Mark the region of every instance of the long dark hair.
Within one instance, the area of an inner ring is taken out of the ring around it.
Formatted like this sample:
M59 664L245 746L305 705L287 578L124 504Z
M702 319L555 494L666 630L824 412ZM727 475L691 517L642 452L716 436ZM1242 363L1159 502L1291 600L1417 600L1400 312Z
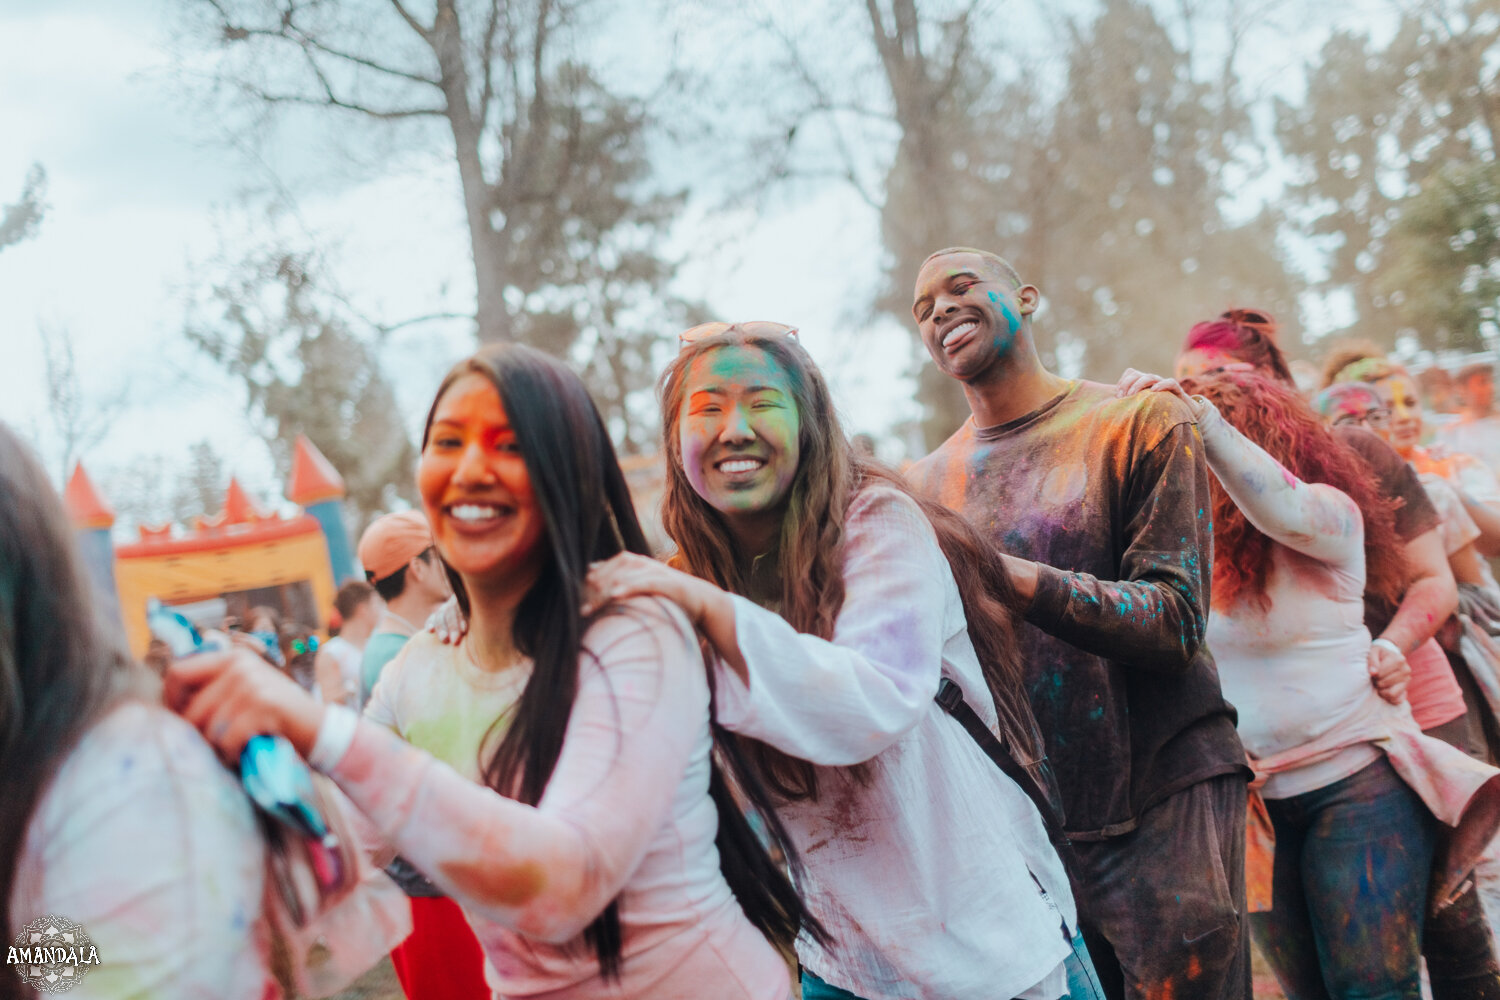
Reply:
M438 402L456 380L471 373L486 377L501 396L546 526L549 555L536 582L523 597L514 617L513 637L517 650L533 661L532 674L507 721L507 728L490 761L480 761L486 783L501 794L534 806L541 798L559 757L577 691L584 636L595 619L620 610L609 606L586 618L581 612L588 564L626 551L651 554L605 426L581 380L559 361L526 346L502 344L488 347L453 367L439 387L424 430L424 451ZM806 910L787 876L774 863L733 798L720 761L766 822L771 836L795 870L799 862L763 788L721 729L714 725L717 759L711 764L710 791L720 817L716 840L723 874L749 920L776 945L789 950L800 929L826 940L824 930ZM617 978L622 947L618 899L584 931L606 978ZM461 576L444 563L458 601L467 616L471 601Z
M1357 452L1338 441L1296 389L1258 372L1227 371L1183 381L1184 387L1213 401L1223 418L1304 482L1328 484L1347 494L1359 508L1363 519L1367 596L1395 608L1407 586L1407 570L1401 545L1394 529L1394 503L1380 494L1375 475ZM1275 543L1251 524L1215 478L1212 483L1215 558L1212 585L1212 603L1226 610L1242 599L1265 609L1266 589Z
M847 511L857 494L868 486L886 485L914 498L930 522L959 586L970 634L1003 729L1020 756L1032 762L1041 755L1036 728L1023 687L1011 605L1013 586L996 551L962 516L913 492L898 473L855 453L843 431L825 379L806 351L793 338L753 334L733 325L722 332L687 345L662 376L659 386L667 467L662 512L664 528L677 546L676 565L731 592L749 595L748 563L721 514L694 490L683 468L679 428L688 372L696 359L718 348L734 345L760 349L787 374L799 417L799 463L790 488L776 556L780 591L775 610L798 631L830 639L845 598L843 563ZM747 752L776 794L790 800L818 797L815 766L756 741L746 740ZM858 780L866 777L866 764L850 769Z
M0 423L0 769L4 790L0 800L0 905L8 905L15 882L18 857L31 815L46 785L81 736L139 676L116 631L101 620L63 505L36 459L6 426ZM0 974L0 996L21 996L18 977ZM8 914L3 917L4 942L14 938Z

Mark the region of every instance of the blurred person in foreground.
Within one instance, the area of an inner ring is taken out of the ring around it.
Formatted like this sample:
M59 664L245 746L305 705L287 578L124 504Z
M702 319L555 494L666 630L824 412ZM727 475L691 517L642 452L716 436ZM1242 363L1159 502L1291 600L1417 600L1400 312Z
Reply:
M1215 487L1213 505L1216 557L1209 631L1225 692L1240 712L1239 729L1260 780L1255 815L1269 815L1271 837L1256 840L1252 870L1272 877L1251 879L1254 934L1290 1000L1421 997L1421 946L1431 884L1440 900L1467 883L1479 850L1500 823L1500 772L1421 732L1404 697L1405 679L1373 679L1366 668L1371 636L1363 621L1366 591L1398 599L1406 577L1391 514L1358 455L1337 442L1295 389L1250 370L1235 369L1178 382L1130 370L1119 380L1120 393L1170 392L1194 408ZM1468 842L1473 855L1434 871L1440 821L1458 831L1449 842ZM1446 982L1447 996L1493 996L1500 983L1492 962L1487 974L1461 984Z
M358 710L363 707L362 688L362 654L380 618L381 603L373 587L365 581L351 580L342 585L335 596L334 607L339 619L338 632L319 648L316 655L315 672L318 688L325 702L343 704Z
M263 999L282 996L269 968L269 927L262 910L266 853L249 800L197 732L159 704L159 685L129 658L118 635L98 618L64 509L39 465L9 429L0 424L0 776L0 897L7 905L3 942L11 943L26 924L52 914L79 923L96 946L100 965L90 969L76 996L116 1000ZM0 998L34 997L14 969L0 970Z
M1030 699L1062 792L1081 928L1107 994L1112 998L1249 998L1249 943L1244 911L1243 848L1249 769L1204 636L1212 558L1209 479L1192 412L1179 400L1163 393L1119 399L1112 386L1061 378L1042 367L1031 327L1041 294L1006 261L986 251L952 247L929 256L916 278L912 316L934 365L961 383L973 415L953 436L908 473L919 490L967 517L999 549L1016 589L1015 612L1026 620L1018 635Z
M433 545L430 524L420 511L412 510L380 516L364 531L356 553L373 588L384 603L378 620L366 642L361 665L363 699L368 700L383 668L453 592Z

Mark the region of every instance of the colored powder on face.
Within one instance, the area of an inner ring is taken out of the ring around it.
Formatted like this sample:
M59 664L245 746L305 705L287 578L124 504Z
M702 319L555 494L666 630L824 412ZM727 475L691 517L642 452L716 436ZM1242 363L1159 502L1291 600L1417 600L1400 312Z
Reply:
M1019 317L1015 313L1007 300L1000 298L998 304L1007 321L1009 331L1013 336L1017 331L1021 324ZM996 298L995 293L991 292L991 297Z

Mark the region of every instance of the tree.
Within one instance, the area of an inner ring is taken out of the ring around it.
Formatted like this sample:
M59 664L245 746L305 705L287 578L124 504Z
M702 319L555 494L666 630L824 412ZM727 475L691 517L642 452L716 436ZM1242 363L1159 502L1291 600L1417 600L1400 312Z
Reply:
M0 249L34 236L45 213L46 173L40 164L33 164L27 174L19 200L0 209Z
M687 306L665 293L674 269L659 248L682 203L682 195L652 190L648 142L652 126L648 99L614 94L577 55L583 0L437 0L425 18L402 0L372 0L335 4L279 0L187 0L217 41L217 79L265 110L297 105L364 122L440 124L446 133L464 205L476 282L476 325L480 341L515 340L558 354L604 355L588 366L607 416L634 446L641 409L629 401L651 382L630 359L644 355Z
M1452 163L1428 177L1417 193L1399 203L1399 213L1387 238L1385 260L1376 287L1400 322L1423 331L1430 348L1481 349L1497 334L1496 307L1500 299L1500 164L1481 161Z
M359 529L398 498L416 504L413 474L417 454L401 418L393 391L378 364L375 333L356 334L353 319L340 313L336 300L319 289L311 255L272 245L255 250L230 267L191 308L186 338L245 385L251 415L259 424L283 479L289 475L296 435L305 433L345 479L351 513ZM212 472L211 464L195 453L200 473Z
M171 496L171 519L179 523L188 524L196 517L209 517L218 513L222 507L229 477L223 459L207 439L190 446L187 466L177 478Z
M1432 229L1434 203L1444 199L1438 192L1412 206L1419 217L1405 227L1404 265L1392 258L1392 233L1408 202L1445 165L1490 162L1496 150L1500 102L1492 68L1500 52L1500 10L1494 0L1436 0L1405 9L1393 39L1382 49L1363 34L1344 30L1332 34L1309 73L1306 97L1302 104L1277 103L1278 132L1284 149L1299 167L1302 179L1289 192L1302 208L1295 221L1326 251L1328 273L1321 290L1348 294L1357 315L1355 328L1360 336L1388 344L1409 324L1434 346L1464 343L1475 325L1446 311L1436 320L1411 306L1437 289L1415 287L1407 279L1434 273L1411 262L1426 253L1411 246L1419 232L1444 248L1459 231L1444 233Z
M1277 249L1278 217L1269 211L1236 226L1224 215L1225 177L1246 159L1250 123L1232 85L1232 62L1202 81L1195 77L1189 53L1177 44L1152 6L1139 0L1107 0L1091 25L1072 29L1065 89L1055 108L1044 151L1031 155L1034 174L1021 189L1030 204L1022 275L1034 276L1047 301L1039 324L1061 343L1085 344L1084 369L1094 377L1113 381L1126 366L1166 372L1191 324L1232 306L1253 305L1286 317L1295 312L1295 285Z
M979 28L996 20L983 0L864 0L862 11L888 103L873 108L847 91L870 89L842 46L837 67L821 67L803 33L782 27L775 32L807 94L801 126L820 122L837 136L831 146L846 159L842 175L880 210L887 268L877 307L910 329L910 283L928 252L950 245L974 245L1006 254L1045 295L1037 323L1041 343L1054 345L1060 363L1112 381L1126 364L1166 371L1190 323L1247 302L1284 314L1294 311L1296 286L1277 251L1277 216L1267 213L1236 226L1224 214L1226 170L1254 162L1252 127L1238 90L1234 62L1246 35L1274 1L1217 5L1189 0L1177 5L1180 41L1145 0L1104 0L1085 21L1052 12L1065 60L1059 72L1027 60L1017 38L982 36ZM968 415L957 386L924 362L918 375L926 444L934 447ZM863 183L855 144L836 139L850 118L883 118L895 135L881 197ZM1190 42L1211 26L1221 31L1221 61L1194 66ZM799 140L811 129L786 129Z
M67 482L75 464L84 453L103 439L124 407L126 395L123 389L103 394L91 394L85 390L76 365L73 334L66 326L40 322L38 330L43 349L45 387L49 421L57 443L59 483Z

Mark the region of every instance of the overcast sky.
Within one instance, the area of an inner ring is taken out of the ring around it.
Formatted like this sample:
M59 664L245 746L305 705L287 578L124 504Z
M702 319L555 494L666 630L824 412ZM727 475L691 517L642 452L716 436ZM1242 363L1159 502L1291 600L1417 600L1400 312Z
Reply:
M0 417L38 445L56 476L57 450L46 420L40 323L69 329L75 341L83 387L98 399L125 393L126 406L110 432L83 456L96 478L109 476L151 455L185 455L189 444L208 437L255 492L276 492L267 453L249 428L238 389L184 343L180 333L192 265L218 252L217 226L235 226L240 193L266 177L246 157L211 141L205 124L176 90L168 53L171 21L161 0L0 0L0 202L13 202L33 161L48 171L48 212L37 237L0 251ZM811 199L786 201L681 275L681 288L726 317L783 319L803 326L808 347L831 374L853 429L879 431L912 412L893 373L910 364L910 340L896 328L853 336L847 293L876 280L878 224L871 210L838 188ZM375 319L388 322L439 311L472 309L472 272L453 168L441 158L406 154L402 169L382 177L343 176L297 191L298 226L328 252L338 287ZM442 372L474 344L463 323L425 325L396 333L384 360L410 421L419 419ZM837 296L811 274L835 259L854 277Z
M268 454L247 424L241 392L183 341L180 330L194 267L220 250L219 230L237 225L236 199L269 176L242 153L226 149L182 93L170 66L171 24L166 0L0 0L0 203L13 202L33 161L47 169L49 209L37 237L0 252L0 418L37 444L55 476L59 457L47 425L39 323L69 330L76 343L83 387L95 399L121 396L126 402L110 432L82 456L97 479L120 474L159 454L174 463L196 441L208 438L253 493L277 494ZM780 198L750 223L690 222L679 238L704 252L680 274L679 289L725 317L778 319L801 325L807 346L829 374L851 429L880 433L915 413L901 374L913 363L913 340L893 324L868 328L859 309L878 279L879 231L875 213L843 188ZM436 311L472 309L472 275L454 168L440 156L406 151L391 172L355 167L297 187L295 226L327 253L338 288L373 318L386 323ZM474 345L463 323L416 326L395 334L384 360L409 423L419 419L443 370ZM278 174L298 176L304 166L295 141L275 165Z

